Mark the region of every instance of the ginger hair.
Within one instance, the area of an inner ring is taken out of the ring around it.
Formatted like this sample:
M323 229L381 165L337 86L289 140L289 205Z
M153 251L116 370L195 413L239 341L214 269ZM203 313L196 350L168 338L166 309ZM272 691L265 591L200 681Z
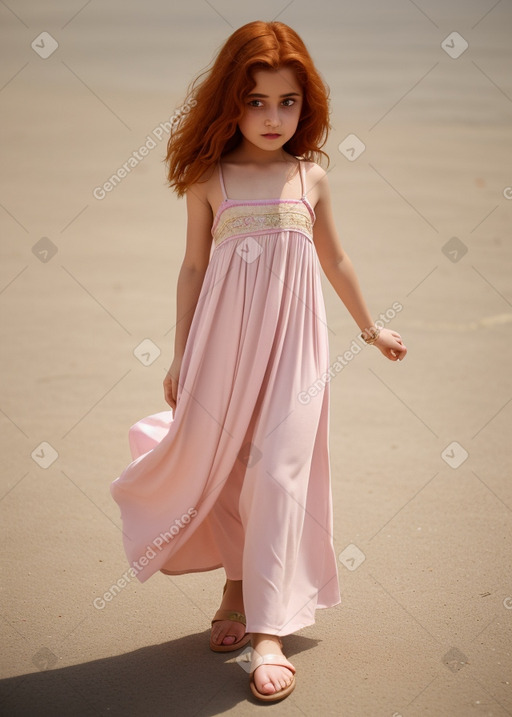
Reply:
M237 125L245 110L245 98L255 86L254 73L260 70L278 70L286 66L294 71L303 93L301 114L295 134L282 148L289 153L307 160L318 161L328 156L321 148L326 142L329 129L329 91L317 70L302 40L294 30L280 22L255 21L240 27L228 39L219 52L211 67L199 75L192 83L188 91L187 113L182 115L168 141L166 158L169 184L179 197L184 195L188 188L203 177L218 161L222 155L234 149L243 139Z

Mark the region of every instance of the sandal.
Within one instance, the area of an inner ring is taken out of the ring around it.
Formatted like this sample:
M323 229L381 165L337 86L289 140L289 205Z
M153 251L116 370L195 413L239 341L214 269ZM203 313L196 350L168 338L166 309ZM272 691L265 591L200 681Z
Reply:
M210 637L210 649L215 652L229 652L237 650L248 644L251 638L250 633L245 633L239 640L229 645L219 644L214 643ZM231 621L246 625L246 619L245 615L239 612L226 609L219 609L211 622L212 627L215 622L222 621ZM227 586L227 580L224 586L223 595L226 590Z
M296 669L283 655L271 654L260 656L253 650L252 655L250 677L250 687L253 695L261 701L270 702L278 701L288 696L294 689L296 684L295 675ZM292 681L288 686L276 692L269 694L260 693L257 688L254 679L254 674L257 668L263 665L275 665L284 667L288 669L292 672Z

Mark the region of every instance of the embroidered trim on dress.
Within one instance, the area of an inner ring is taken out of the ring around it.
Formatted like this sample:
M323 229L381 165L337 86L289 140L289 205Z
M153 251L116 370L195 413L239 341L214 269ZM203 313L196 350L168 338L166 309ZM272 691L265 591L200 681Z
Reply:
M251 205L249 210L248 205L240 205L228 206L223 210L213 234L216 246L229 237L247 235L272 231L299 231L312 239L313 227L311 216L306 206L300 202L296 204L277 204Z

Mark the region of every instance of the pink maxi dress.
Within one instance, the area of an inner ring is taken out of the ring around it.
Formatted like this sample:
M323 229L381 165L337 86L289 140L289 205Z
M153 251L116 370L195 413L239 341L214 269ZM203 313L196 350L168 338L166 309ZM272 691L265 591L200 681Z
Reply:
M302 195L300 199L247 200L227 198L221 165L217 166L224 198L212 225L214 245L187 340L179 382L177 408L141 419L129 431L132 461L110 488L121 512L125 550L133 572L142 583L158 570L173 575L224 568L229 579L242 580L247 632L287 635L314 623L315 610L340 603L337 566L332 537L332 508L328 440L329 412L329 383L321 380L329 365L327 327L318 259L313 241L314 211L306 197L304 162L299 161ZM315 383L317 390L305 393Z

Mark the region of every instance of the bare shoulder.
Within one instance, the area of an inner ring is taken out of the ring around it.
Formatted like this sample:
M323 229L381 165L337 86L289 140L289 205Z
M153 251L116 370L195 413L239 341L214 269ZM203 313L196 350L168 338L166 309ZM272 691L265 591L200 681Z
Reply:
M189 191L193 191L199 199L204 204L208 206L213 218L224 198L222 192L219 176L218 164L216 163L207 168L196 183L189 188Z
M326 171L318 164L312 161L302 160L305 167L308 178L311 177L313 180L318 181L327 175Z
M196 209L202 210L207 213L212 211L212 196L215 192L218 182L217 173L214 167L209 167L200 177L196 182L188 187L186 194L187 198L187 205Z
M306 177L307 195L310 203L314 206L321 200L326 198L328 190L328 183L327 172L319 165L312 161L304 161Z

